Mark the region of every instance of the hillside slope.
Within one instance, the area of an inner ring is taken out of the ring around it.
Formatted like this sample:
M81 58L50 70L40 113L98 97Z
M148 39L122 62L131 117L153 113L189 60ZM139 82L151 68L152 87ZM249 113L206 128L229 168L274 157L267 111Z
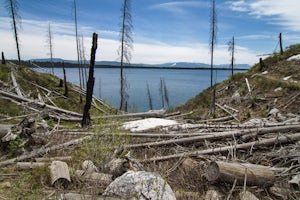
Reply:
M265 117L269 111L275 108L279 109L281 113L289 113L300 114L299 104L300 105L300 59L288 59L291 57L300 53L300 45L294 45L286 49L283 55L275 54L263 60L261 64L259 63L255 65L246 73L237 73L225 81L216 85L216 101L218 105L222 105L229 108L234 114L234 110L238 111L237 118L242 121L245 121L251 118ZM191 99L184 105L178 107L175 110L187 113L191 112L188 118L195 119L206 119L212 116L210 114L211 95L212 93L210 87L192 99ZM216 106L216 111L213 116L216 117L220 117L228 115L224 110ZM247 80L249 84L247 87Z

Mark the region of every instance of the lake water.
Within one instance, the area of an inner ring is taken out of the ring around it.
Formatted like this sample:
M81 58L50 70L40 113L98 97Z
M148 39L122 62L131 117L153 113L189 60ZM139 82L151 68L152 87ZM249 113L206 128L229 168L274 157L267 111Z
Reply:
M172 69L148 69L126 68L124 71L128 85L127 93L129 94L128 105L128 110L132 112L140 112L149 110L149 104L147 94L147 83L148 83L152 97L153 109L162 109L162 104L161 97L159 91L160 79L163 78L167 87L170 107L174 107L180 104L184 104L189 99L195 96L206 88L210 86L210 70L194 70ZM119 84L120 69L112 68L96 68L94 72L95 81L94 90L94 95L101 98L114 107L118 108L120 103L120 98L119 94L120 88ZM70 68L66 68L67 76L67 81L74 83L79 85L78 74L78 69ZM214 72L217 76L217 82L220 82L228 78L231 74L231 70L219 70ZM61 68L55 68L55 75L63 78L63 72Z

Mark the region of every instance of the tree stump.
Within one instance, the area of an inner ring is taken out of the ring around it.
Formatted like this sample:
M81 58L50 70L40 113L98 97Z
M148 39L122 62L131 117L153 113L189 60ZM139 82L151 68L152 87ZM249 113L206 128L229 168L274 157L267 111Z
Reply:
M70 176L68 165L64 162L60 161L53 161L51 164L50 169L51 181L51 185L55 187L56 188L61 188L59 187L67 188L71 181Z

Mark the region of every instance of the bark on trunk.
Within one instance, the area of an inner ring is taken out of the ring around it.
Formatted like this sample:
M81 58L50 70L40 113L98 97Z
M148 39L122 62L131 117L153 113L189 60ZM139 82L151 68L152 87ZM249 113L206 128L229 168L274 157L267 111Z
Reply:
M228 183L233 184L236 178L237 182L237 185L243 185L245 181L248 186L258 186L269 187L273 185L275 181L275 173L268 167L260 165L256 165L247 163L231 163L220 161L212 162L208 166L206 174L208 181L214 182L219 181L227 182Z
M81 125L83 126L81 127L87 127L90 123L91 118L89 112L90 109L93 96L93 89L95 80L94 76L94 72L95 58L97 47L97 42L98 36L95 32L93 35L93 41L91 51L91 55L89 72L89 76L87 84L86 101L84 108L83 116Z
M47 164L46 163L40 162L18 162L16 165L17 170L26 170L33 169L39 167L43 167Z

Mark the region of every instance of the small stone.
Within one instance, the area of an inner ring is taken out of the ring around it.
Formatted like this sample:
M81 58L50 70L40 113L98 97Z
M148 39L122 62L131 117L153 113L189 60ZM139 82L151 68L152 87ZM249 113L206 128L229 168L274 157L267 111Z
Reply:
M12 186L10 182L1 182L0 184L0 188L4 189L7 188L5 189L10 188L12 187Z
M259 200L255 195L248 191L244 191L246 192L241 192L239 195L240 200Z

